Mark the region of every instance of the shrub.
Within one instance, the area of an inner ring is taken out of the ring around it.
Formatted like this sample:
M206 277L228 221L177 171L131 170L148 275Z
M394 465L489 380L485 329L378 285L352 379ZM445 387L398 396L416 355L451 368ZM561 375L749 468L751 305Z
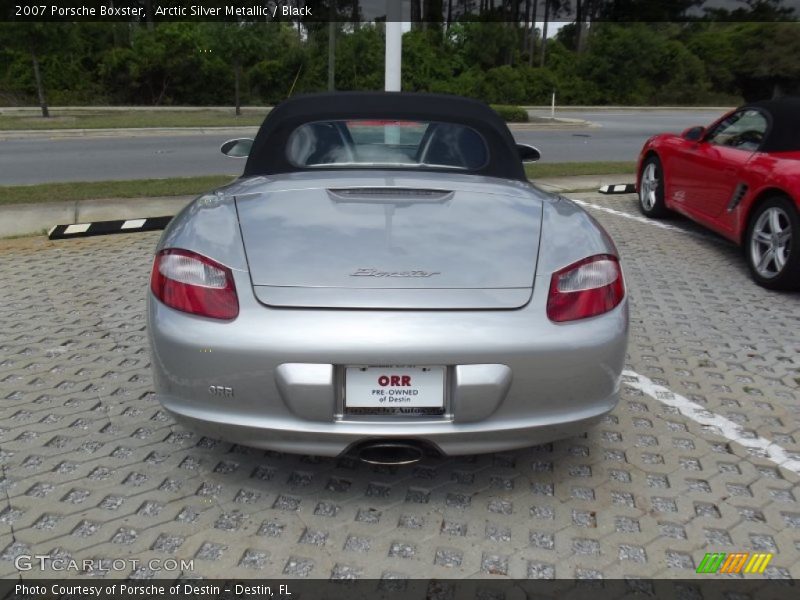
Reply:
M529 119L527 111L518 106L500 105L490 105L506 122L528 122Z

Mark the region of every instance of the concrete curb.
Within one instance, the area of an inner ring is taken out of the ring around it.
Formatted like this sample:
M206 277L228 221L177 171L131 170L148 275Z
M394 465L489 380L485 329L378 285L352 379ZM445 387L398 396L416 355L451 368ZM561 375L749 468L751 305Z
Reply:
M0 205L0 238L16 236L41 234L53 226L102 221L149 218L175 215L196 196L162 197L113 199L97 199L73 201ZM634 181L634 175L595 175L546 178L534 180L534 184L544 191L559 194L575 191L596 190L604 185L629 184Z
M544 119L544 121L521 123L506 123L511 131L541 130L579 128L598 128L603 127L596 123L582 119L558 117L554 118L536 115L531 115L538 119Z
M715 111L726 112L737 107L734 106L604 106L578 105L572 106L564 105L560 106L556 105L556 113L565 112L578 112L631 111ZM551 112L551 105L541 105L539 106L521 106L524 110L532 111Z
M52 139L82 137L87 138L132 137L177 136L185 136L210 134L229 135L233 137L242 136L254 136L258 130L258 126L242 126L240 127L177 127L82 129L23 130L14 130L0 131L0 140L21 139Z
M174 215L196 196L177 196L171 197L112 199L98 199L74 201L61 201L41 203L0 205L0 238L24 235L40 234L55 225L82 223L96 221L130 219Z
M533 182L537 187L545 191L558 194L579 191L596 191L603 186L623 184L633 184L636 176L632 173L630 174L589 175L566 177L555 177L538 179L534 179Z

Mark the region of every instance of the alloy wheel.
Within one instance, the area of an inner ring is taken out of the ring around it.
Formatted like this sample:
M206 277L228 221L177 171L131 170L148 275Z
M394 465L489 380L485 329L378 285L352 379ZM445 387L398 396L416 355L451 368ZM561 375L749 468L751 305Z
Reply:
M655 206L657 199L657 194L660 183L657 174L656 163L650 162L645 167L643 171L640 186L640 201L643 207L647 211L651 211Z
M781 207L773 206L763 212L758 218L753 227L750 243L750 248L752 263L757 273L765 279L771 279L779 275L783 270L788 260L791 251L792 235L791 222L787 213Z

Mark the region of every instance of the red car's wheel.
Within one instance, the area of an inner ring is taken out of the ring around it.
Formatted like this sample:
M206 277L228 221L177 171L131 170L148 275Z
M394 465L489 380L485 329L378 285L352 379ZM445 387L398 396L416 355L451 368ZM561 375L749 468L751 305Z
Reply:
M664 182L662 165L657 156L651 156L643 162L640 175L639 194L639 208L644 215L651 218L661 218L667 215L669 211L666 207L664 201Z
M750 219L745 240L745 250L752 277L758 284L770 289L800 289L800 216L792 201L784 196L776 196L759 205Z

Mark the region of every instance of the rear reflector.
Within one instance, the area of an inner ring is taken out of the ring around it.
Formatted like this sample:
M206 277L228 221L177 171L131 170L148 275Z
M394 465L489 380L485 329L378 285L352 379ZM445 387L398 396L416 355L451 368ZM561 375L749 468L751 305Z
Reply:
M164 249L156 255L151 276L151 289L154 295L167 306L185 312L210 318L230 320L238 317L239 307L235 286L230 269L204 256L187 250L177 249Z
M608 312L618 305L624 297L625 291L621 269L617 258L611 255L596 255L574 263L554 273L551 278L547 307L547 314L549 319L556 322L563 322L587 318Z

